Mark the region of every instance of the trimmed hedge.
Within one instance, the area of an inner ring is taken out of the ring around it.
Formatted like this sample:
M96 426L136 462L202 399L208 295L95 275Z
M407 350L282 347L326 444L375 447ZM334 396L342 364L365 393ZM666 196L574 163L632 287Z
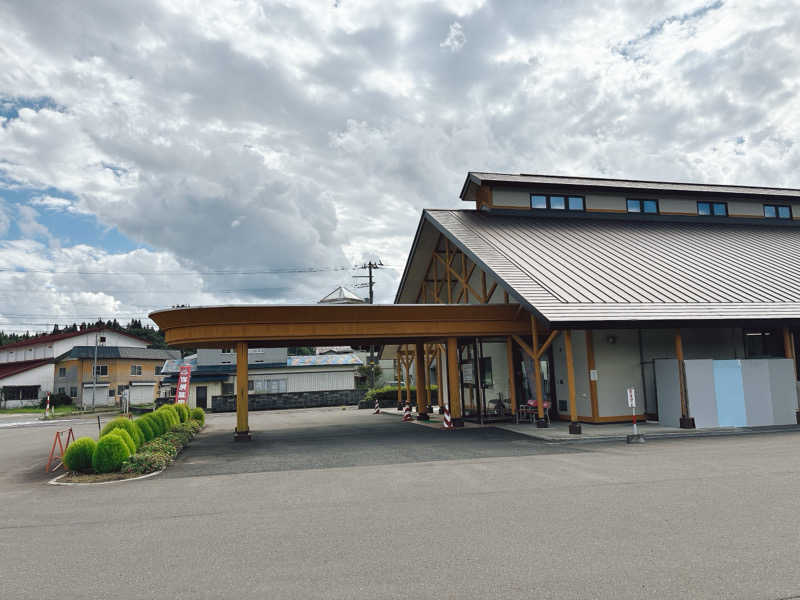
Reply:
M106 424L101 431L100 437L102 437L114 429L121 428L126 430L134 442L137 448L144 443L144 437L141 431L133 421L124 417L118 417Z
M148 442L133 456L128 459L122 466L122 472L132 474L145 474L160 470L167 466L193 438L202 426L195 418L177 426L171 431Z
M149 421L144 417L140 417L134 421L139 428L143 435L145 443L150 441L156 436L151 426Z
M205 413L202 408L197 407L190 410L190 418L199 422L201 426L205 424Z
M172 422L170 416L166 412L159 409L153 412L152 415L153 418L158 421L159 425L160 431L159 435L162 435L170 430L172 426Z
M81 437L76 440L67 447L62 460L66 470L70 471L83 472L90 471L92 467L92 458L96 448L97 444L91 437Z
M115 471L119 471L123 463L130 456L128 448L120 435L105 435L107 436L101 437L93 454L92 461L92 466L97 473L107 473Z
M153 413L148 413L142 417L147 423L153 431L153 439L164 433L163 425L161 421L160 416L157 416Z
M397 386L385 386L380 388L375 388L368 391L358 405L359 408L374 408L376 399L378 400L381 408L397 407ZM438 400L438 386L434 384L430 386L431 394L431 404L437 404ZM416 390L415 386L411 386L411 404L416 406ZM406 401L406 394L405 387L401 386L401 397L403 406Z
M157 410L166 413L169 417L171 422L169 428L168 426L168 431L173 427L181 423L180 417L176 409L174 404L166 404Z
M178 413L179 418L181 423L185 423L189 418L189 411L188 407L184 404L173 404L174 407Z
M130 435L125 429L121 428L115 428L105 435L116 435L120 437L125 443L129 451L129 454L132 455L136 453L137 448L135 443Z

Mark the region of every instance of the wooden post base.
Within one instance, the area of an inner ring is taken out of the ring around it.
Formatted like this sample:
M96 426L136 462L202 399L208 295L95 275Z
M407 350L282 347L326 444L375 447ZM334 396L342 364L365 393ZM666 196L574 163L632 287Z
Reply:
M536 423L537 428L545 428L549 427L548 421L545 419L538 419L537 418Z
M577 422L570 422L569 427L569 433L572 434L581 434L582 432L581 424Z
M428 413L419 413L417 416L417 420L425 421L429 421L430 419Z
M249 441L252 439L249 430L240 432L239 430L235 431L234 440L238 442L239 441Z
M680 417L680 428L685 429L695 429L695 422L693 417Z

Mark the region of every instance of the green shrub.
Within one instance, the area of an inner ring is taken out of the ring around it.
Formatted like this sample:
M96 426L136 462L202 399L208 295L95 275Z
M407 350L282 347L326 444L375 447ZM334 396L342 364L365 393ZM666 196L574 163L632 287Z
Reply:
M151 426L146 417L141 417L137 419L136 418L135 423L139 428L144 438L144 442L148 442L154 438L155 434Z
M91 437L80 437L69 445L66 450L63 457L63 461L65 468L69 471L86 472L92 470L92 458L97 444Z
M124 429L119 427L112 430L105 435L116 435L122 438L126 445L129 451L129 454L132 455L136 453L136 445L129 433Z
M124 417L118 417L106 424L101 431L100 437L102 437L114 429L121 428L126 430L134 442L137 448L144 443L144 437L142 433L132 420Z
M178 404L173 405L177 412L181 423L186 422L189 418L189 411L188 407L184 404Z
M380 388L376 388L369 390L358 404L358 408L374 408L376 399L378 400L381 408L397 407L397 386L385 386ZM438 403L438 386L434 384L430 386L430 399L432 406ZM412 407L416 405L416 389L414 385L410 386ZM401 401L404 406L406 400L406 393L405 386L401 386Z
M72 398L66 394L62 393L55 393L50 395L50 406L53 407L67 405L72 405ZM40 408L44 409L47 405L47 398L46 396L41 399L40 404Z
M160 418L153 413L148 413L142 417L147 423L153 431L153 439L159 436L164 433L162 423Z
M202 408L197 407L190 410L190 415L191 419L198 421L201 426L204 425L205 419L205 413Z
M168 414L171 420L171 424L170 428L178 425L181 421L180 417L176 408L175 409L176 404L167 404L163 406L158 410Z
M121 469L122 473L129 473L141 475L158 471L166 467L172 460L170 456L161 452L139 452L134 456L129 458L123 465Z
M119 471L124 461L129 458L129 450L127 446L120 435L107 435L99 439L92 458L92 466L97 473L106 473Z
M161 432L159 435L162 435L167 432L171 430L172 426L172 419L170 414L160 409L153 412L153 417L159 421Z

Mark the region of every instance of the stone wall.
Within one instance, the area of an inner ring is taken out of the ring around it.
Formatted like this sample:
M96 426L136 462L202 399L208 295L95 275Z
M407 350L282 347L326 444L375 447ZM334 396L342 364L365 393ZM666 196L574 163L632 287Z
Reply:
M248 399L248 411L331 406L357 405L364 395L364 390L335 390L333 391L320 391L310 392L249 394ZM234 412L236 399L235 395L212 396L210 412Z

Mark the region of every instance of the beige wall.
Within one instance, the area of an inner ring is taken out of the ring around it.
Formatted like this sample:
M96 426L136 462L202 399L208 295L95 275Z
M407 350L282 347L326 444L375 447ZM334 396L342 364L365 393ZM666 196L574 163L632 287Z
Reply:
M626 205L625 198L621 196L597 194L593 194L585 196L585 208L589 211L601 211L626 212Z
M530 208L530 191L513 188L493 188L492 193L492 203L493 207Z

